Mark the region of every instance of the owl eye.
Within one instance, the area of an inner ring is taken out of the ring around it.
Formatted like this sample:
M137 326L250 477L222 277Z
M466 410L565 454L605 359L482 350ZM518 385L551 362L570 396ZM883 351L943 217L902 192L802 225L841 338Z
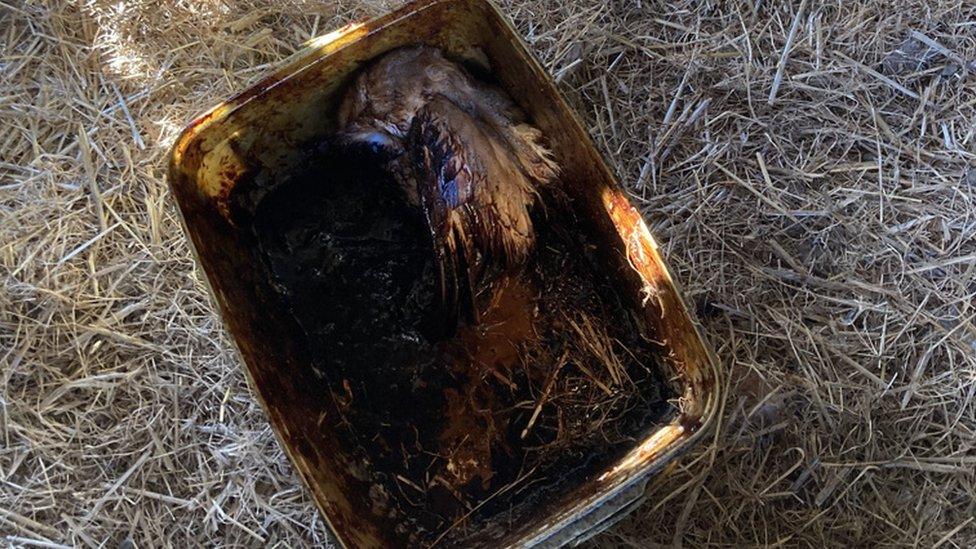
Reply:
M343 132L337 135L337 144L346 151L355 154L363 154L378 158L384 161L394 158L400 154L402 150L397 140L385 131L376 129L367 129Z
M361 135L360 138L365 144L367 144L372 152L377 153L393 146L393 142L390 136L384 132L376 131L371 132L367 132Z

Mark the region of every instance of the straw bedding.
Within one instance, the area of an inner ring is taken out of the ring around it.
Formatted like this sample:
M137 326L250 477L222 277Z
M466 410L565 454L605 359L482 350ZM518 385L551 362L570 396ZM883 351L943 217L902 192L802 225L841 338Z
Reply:
M592 543L605 546L706 545L910 545L964 547L976 544L976 136L976 7L965 1L761 2L546 1L503 5L580 114L643 210L720 357L729 386L719 430L648 491L648 503ZM257 1L30 2L3 0L0 11L0 544L33 546L294 545L327 543L328 535L253 400L196 271L165 184L164 157L181 126L196 113L250 83L306 39L357 18L379 14L396 3Z

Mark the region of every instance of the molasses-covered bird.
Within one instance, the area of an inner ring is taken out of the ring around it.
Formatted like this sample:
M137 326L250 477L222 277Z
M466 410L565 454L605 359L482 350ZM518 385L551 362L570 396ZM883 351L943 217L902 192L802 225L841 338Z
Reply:
M530 214L539 197L537 189L552 181L558 169L541 142L541 132L527 123L524 114L502 90L477 80L435 48L420 46L398 49L386 54L359 75L339 108L337 142L345 150L355 149L386 165L412 205L421 208L429 226L437 262L441 302L450 324L455 324L462 307L474 322L479 316L476 295L482 283L499 274L515 270L525 262L536 240Z

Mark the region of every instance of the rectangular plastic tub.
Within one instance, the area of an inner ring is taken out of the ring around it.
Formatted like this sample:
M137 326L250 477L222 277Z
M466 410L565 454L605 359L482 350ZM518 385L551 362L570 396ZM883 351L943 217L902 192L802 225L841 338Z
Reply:
M315 386L304 351L279 297L256 266L260 261L252 239L232 220L228 199L242 178L259 171L270 179L288 172L296 161L296 145L325 134L344 86L362 64L397 46L420 43L437 46L456 57L486 59L494 76L542 131L561 169L560 182L580 216L599 237L600 257L614 275L646 334L660 345L659 361L676 397L677 412L667 424L662 425L597 474L571 482L540 503L515 510L478 531L440 538L439 543L463 546L555 546L579 542L607 527L641 502L647 482L667 464L701 438L714 418L720 391L716 361L699 334L644 222L615 180L585 131L552 82L503 15L485 0L419 0L383 17L361 24L353 24L312 41L265 79L194 120L179 137L170 157L169 180L190 240L227 328L238 349L251 386L286 451L337 540L346 547L403 546L407 539L370 506L369 485L351 453L321 420L331 412L328 401L308 388Z

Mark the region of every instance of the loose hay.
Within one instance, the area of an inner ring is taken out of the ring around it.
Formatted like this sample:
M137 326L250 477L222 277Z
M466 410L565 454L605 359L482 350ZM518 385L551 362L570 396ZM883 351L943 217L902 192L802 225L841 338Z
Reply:
M504 7L587 122L593 136L641 204L724 365L730 385L719 432L649 490L647 504L595 542L607 546L786 544L807 545L874 544L968 546L976 542L976 153L976 8L964 2L655 2L549 1ZM12 545L186 545L215 539L224 544L322 544L328 535L252 399L196 273L165 185L163 159L179 128L197 112L252 81L303 41L352 19L384 12L395 3L157 2L0 3L0 374L0 537Z

